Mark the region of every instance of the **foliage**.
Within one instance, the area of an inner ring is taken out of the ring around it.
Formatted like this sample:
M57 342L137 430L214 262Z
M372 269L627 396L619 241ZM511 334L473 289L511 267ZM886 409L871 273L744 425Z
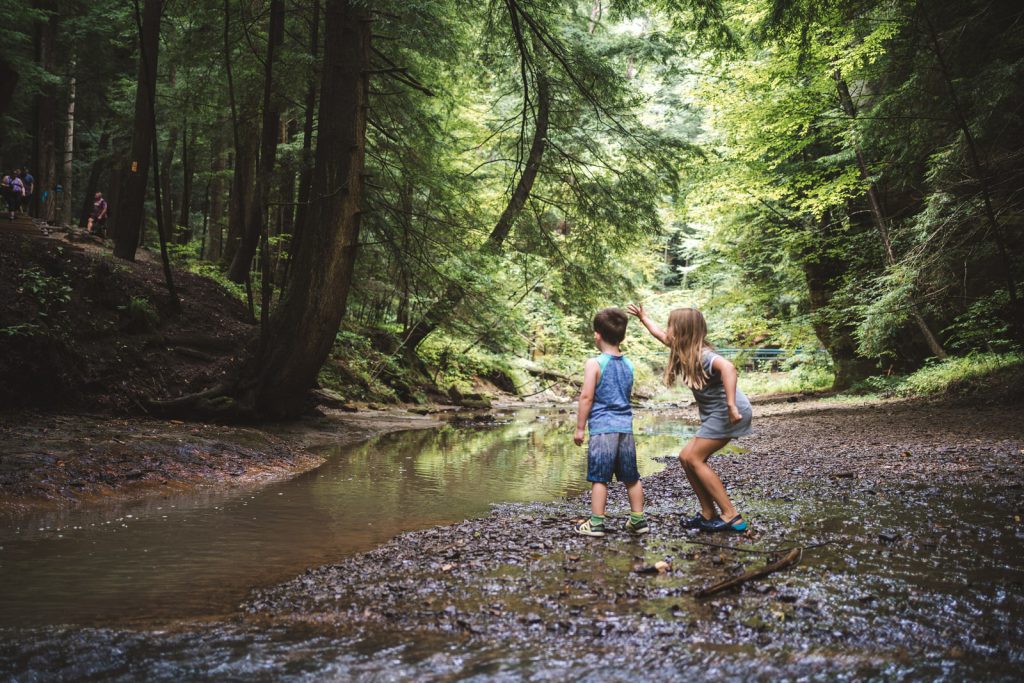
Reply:
M912 371L936 353L922 330L933 330L940 346L954 354L1018 351L1023 338L1021 195L1024 11L1013 3L897 0L517 0L477 3L450 0L374 3L363 209L347 315L321 379L377 399L414 397L425 380L467 389L480 376L510 375L519 387L530 383L521 368L536 363L574 377L592 350L589 321L596 309L642 300L659 322L677 305L701 307L718 346L827 349L831 362L800 356L784 377L750 378L751 386L804 389L861 378L881 367ZM157 91L157 143L175 244L169 245L173 266L215 279L259 315L273 312L288 284L291 250L302 234L302 199L319 140L315 123L323 44L322 15L314 3L289 3L266 104L280 113L281 128L267 205L256 209L266 227L268 252L250 268L248 286L228 281L222 271L237 242L246 181L244 151L259 146L270 1L198 0L164 5ZM6 162L62 153L69 78L79 81L72 176L47 178L79 192L117 191L127 169L138 68L138 39L132 5L114 0L1 2L0 53L19 68L19 85L0 125ZM646 391L657 392L664 350L634 324L625 342ZM21 284L46 319L68 302L60 278L25 270ZM541 121L541 92L550 94L550 117L535 181L519 206L513 200ZM452 301L424 342L405 348L415 326ZM52 65L37 62L37 44L47 26L57 33ZM155 245L155 205L150 201L143 240ZM2 329L5 334L25 334L29 321ZM53 131L39 123L49 106ZM507 234L495 232L508 215Z
M986 389L988 385L999 380L1001 375L1014 374L1019 377L1024 370L1024 357L1017 353L996 354L992 353L977 353L944 361L933 361L911 374L902 376L876 376L868 378L852 389L851 393L875 393L885 396L905 397L928 396L951 393L964 394Z
M130 298L127 304L119 307L127 321L126 327L133 332L146 332L155 330L159 326L160 317L156 309L146 297L135 296Z

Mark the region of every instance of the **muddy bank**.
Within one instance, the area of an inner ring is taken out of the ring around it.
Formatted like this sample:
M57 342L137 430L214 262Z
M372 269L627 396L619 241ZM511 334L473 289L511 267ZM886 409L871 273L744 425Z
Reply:
M319 466L326 457L323 447L353 442L389 431L437 427L438 419L395 409L354 413L327 410L324 416L258 428L139 418L112 418L105 416L40 414L36 413L6 414L0 417L0 513L15 514L24 508L94 502L113 498L120 500L181 490L197 486L237 486L290 476Z
M530 675L542 680L591 674L608 677L609 666L626 675L778 676L973 677L1014 678L1024 653L1024 563L1019 517L1024 500L1023 408L904 402L805 402L761 409L756 434L738 444L745 450L718 456L718 468L753 527L746 536L710 537L682 533L677 520L696 506L683 476L675 465L645 481L653 533L634 539L620 529L628 507L618 486L609 501L615 533L602 540L570 534L570 522L586 512L586 500L498 507L490 517L402 535L382 547L339 564L313 569L285 584L255 592L244 608L251 618L289 628L314 628L337 636L387 632L392 643L439 637L446 645L409 664L414 669L438 660L458 675ZM694 596L699 588L763 564L794 545L808 548L798 567L706 600ZM636 573L658 561L671 564L665 573Z

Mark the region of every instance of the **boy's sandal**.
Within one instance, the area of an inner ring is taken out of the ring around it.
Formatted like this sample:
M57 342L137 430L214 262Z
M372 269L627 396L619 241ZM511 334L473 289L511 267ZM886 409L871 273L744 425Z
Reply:
M596 537L602 537L606 535L603 525L599 526L592 526L591 522L588 520L579 524L574 527L575 532L581 535Z
M635 523L631 520L626 522L626 529L631 533L637 535L645 534L649 532L650 528L646 518L644 518Z

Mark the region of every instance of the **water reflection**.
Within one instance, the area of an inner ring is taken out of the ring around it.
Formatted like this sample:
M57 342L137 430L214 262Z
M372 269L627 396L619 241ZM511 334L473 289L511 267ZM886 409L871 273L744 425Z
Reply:
M82 511L26 517L0 532L0 625L23 626L61 623L100 624L133 619L146 620L218 614L232 610L251 587L288 579L309 566L325 564L378 545L398 533L486 514L492 503L551 500L585 491L585 450L572 445L573 416L521 413L502 426L453 428L388 434L356 446L340 447L324 467L254 491L200 492ZM640 418L637 425L641 475L649 475L664 466L654 459L679 449L679 424Z

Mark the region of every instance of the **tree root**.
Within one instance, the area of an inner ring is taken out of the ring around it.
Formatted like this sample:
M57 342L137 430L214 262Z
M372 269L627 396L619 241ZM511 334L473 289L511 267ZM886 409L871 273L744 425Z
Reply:
M739 576L716 583L699 590L694 594L699 598L707 597L773 573L796 565L802 557L803 548L798 547L791 550L780 559L761 568L749 571Z
M172 399L146 399L144 403L146 408L150 411L158 414L193 415L201 417L233 417L239 415L240 411L238 400L228 394L229 387L220 384L206 390Z

